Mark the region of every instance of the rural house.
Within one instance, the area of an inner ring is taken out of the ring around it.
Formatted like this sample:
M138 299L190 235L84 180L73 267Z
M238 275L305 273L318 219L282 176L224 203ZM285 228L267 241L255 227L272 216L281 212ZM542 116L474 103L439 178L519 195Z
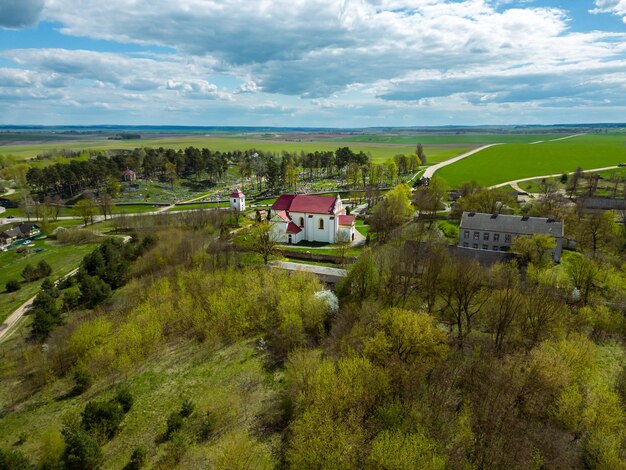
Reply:
M468 212L464 212L462 216L459 233L459 241L458 246L462 248L495 251L509 251L512 243L515 238L522 235L529 236L537 234L546 234L552 236L556 241L556 247L552 253L552 259L557 262L560 260L564 234L564 224L551 218L506 215Z
M21 234L21 238L28 238L40 234L40 228L36 224L28 223L21 223L13 227L18 229Z
M0 233L0 245L6 246L11 244L15 242L16 240L24 238L28 238L39 234L40 230L38 226L34 224L30 223L21 223L14 226L10 229L8 229Z
M291 194L286 194L280 196L270 208L271 221L277 241L294 245L301 241L335 243L343 236L345 240L354 241L355 231L355 217L346 215L346 211L339 196L298 195Z

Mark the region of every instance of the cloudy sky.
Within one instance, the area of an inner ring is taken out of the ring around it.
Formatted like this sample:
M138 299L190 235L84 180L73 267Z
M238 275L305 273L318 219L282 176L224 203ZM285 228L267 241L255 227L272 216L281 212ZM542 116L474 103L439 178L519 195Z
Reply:
M626 121L626 0L0 0L0 124L143 124L360 127L465 124L516 124Z

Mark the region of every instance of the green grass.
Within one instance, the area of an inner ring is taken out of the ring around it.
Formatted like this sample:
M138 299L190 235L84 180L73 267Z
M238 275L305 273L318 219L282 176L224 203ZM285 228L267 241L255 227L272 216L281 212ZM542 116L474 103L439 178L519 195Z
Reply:
M52 279L58 279L77 267L85 254L93 250L96 244L69 245L63 246L52 240L38 240L28 245L31 249L29 254L18 254L15 247L0 254L0 321L4 321L14 310L38 292L41 281L30 283L23 283L21 289L14 293L7 293L4 288L8 280L15 279L22 281L20 273L28 263L34 265L45 259L51 266L53 270ZM44 248L43 252L35 253L34 248Z
M178 137L118 141L98 140L74 142L66 142L57 144L51 143L0 146L0 153L14 156L20 159L28 159L52 149L68 149L72 150L95 149L101 150L130 149L141 147L160 147L178 149L183 149L190 146L209 148L213 150L228 151L254 149L279 153L284 150L292 152L309 151L322 151L335 150L340 146L340 142L325 141L303 142L269 141L240 138L219 138L199 136L182 136ZM361 151L371 154L374 161L382 162L400 153L411 153L415 151L415 144L406 145L401 144L359 143L350 144L351 149L357 152ZM445 147L425 147L425 151L428 156L433 158L442 153L447 153L455 150ZM67 162L65 158L59 157L43 161L47 164L58 162Z
M190 435L209 410L216 418L214 436L203 442L191 441L188 449L176 468L219 468L215 461L229 435L236 432L247 432L253 434L261 414L276 400L281 388L281 373L268 373L264 367L264 355L257 353L255 340L234 344L214 352L205 344L190 342L166 348L135 372L127 383L134 400L132 408L125 416L119 433L102 447L105 463L104 468L123 468L128 461L134 448L141 445L148 450L148 468L152 468L163 456L169 444L159 442L166 428L166 419L171 412L179 409L184 398L190 398L195 404L195 411L185 422L182 431ZM35 462L41 458L44 435L61 430L63 417L70 413L79 414L89 400L109 400L115 393L114 379L110 378L95 383L88 392L78 397L62 398L72 387L71 379L57 380L26 400L17 410L9 412L2 417L2 432L0 436L0 449L17 448ZM256 441L256 445L269 449L279 445L278 434L265 433L263 443ZM3 383L0 387L0 402L7 403L15 383ZM13 447L21 432L27 436L26 442L19 446Z
M528 177L562 173L574 171L578 167L589 169L610 166L626 161L626 136L620 135L597 136L590 135L557 142L549 142L536 145L520 144L508 144L489 148L440 170L436 175L442 177L454 188L467 181L474 180L485 186Z
M442 231L445 237L452 240L458 241L459 233L459 226L447 220L439 220L437 223L438 228Z
M116 205L112 213L137 213L154 212L158 210L163 208L163 206L155 206L151 204L135 204L131 205Z
M332 139L332 141L349 143L354 142L396 144L415 144L420 143L424 145L443 144L472 145L480 145L494 143L527 143L536 142L542 140L544 141L563 137L568 134L471 134L449 135L445 134L429 135L386 135L365 134L361 135Z
M283 251L306 252L310 252L314 254L327 255L331 255L335 256L339 255L338 247L330 248L333 246L329 244L329 248L312 248L285 246L280 245L280 249ZM345 255L358 257L362 253L363 247L352 247L347 249Z
M370 228L370 226L365 224L364 220L358 219L357 219L355 224L357 229L363 236L367 236L369 232Z

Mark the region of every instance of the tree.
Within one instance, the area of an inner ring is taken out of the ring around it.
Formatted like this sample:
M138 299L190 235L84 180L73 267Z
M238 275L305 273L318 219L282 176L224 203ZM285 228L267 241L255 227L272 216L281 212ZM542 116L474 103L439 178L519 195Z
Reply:
M254 251L262 256L265 265L267 265L270 257L276 253L278 244L273 224L267 221L263 221L255 224L252 230L252 236L253 240L252 247Z
M371 230L375 233L380 241L385 241L391 232L404 224L413 211L410 201L411 191L409 187L405 184L400 184L388 192L381 202L375 208L370 221Z
M525 262L530 262L539 267L545 266L550 260L550 255L556 247L556 240L551 236L547 234L535 234L531 236L519 236L514 239L510 250L520 255Z
M112 218L112 212L115 206L113 198L109 193L105 192L100 194L99 202L99 206L102 213L106 221L107 215Z
M5 470L34 470L36 467L30 463L26 457L18 450L6 451L0 448L0 469Z
M93 217L95 214L95 206L92 200L87 198L79 201L74 206L77 211L84 221L84 225L86 226L90 220L93 225Z
M580 246L584 249L591 250L594 257L598 254L598 249L605 246L610 242L613 235L614 217L611 211L603 212L599 212L595 211L583 216L578 226L577 240Z
M471 331L473 318L480 312L488 297L485 287L485 275L483 269L475 259L461 258L451 262L444 268L440 285L440 296L444 303L443 311L457 328L458 343L462 347L464 339Z
M9 293L18 291L21 287L20 282L16 279L12 279L7 282L5 287L7 292L9 292Z
M438 210L442 209L444 201L447 199L448 186L444 180L438 177L433 177L427 187L420 187L413 193L413 203L420 213L425 212L427 213L431 220L431 224Z
M104 281L98 277L85 274L80 276L80 290L81 294L80 298L80 302L88 308L92 308L107 299L111 294L111 287Z
M425 153L424 152L423 147L421 143L418 143L416 147L416 153L422 165L425 165L427 162L427 157Z
M124 414L121 405L115 401L105 401L101 402L95 401L89 401L81 415L82 419L82 427L93 435L99 437L110 439L116 434L124 417Z
M166 162L168 163L165 163L164 172L165 180L170 183L172 192L174 189L174 185L176 181L177 177L177 172L176 165L170 162Z
M345 265L345 260L347 251L350 246L351 242L350 233L345 230L339 230L335 242L338 247L338 251L342 266Z
M576 254L576 255L569 257L565 265L566 270L575 288L579 290L583 304L587 305L590 293L600 277L601 272L599 267L593 260L582 254Z
M22 278L28 283L28 282L32 282L38 279L38 274L37 269L30 264L27 264L24 268L21 273Z

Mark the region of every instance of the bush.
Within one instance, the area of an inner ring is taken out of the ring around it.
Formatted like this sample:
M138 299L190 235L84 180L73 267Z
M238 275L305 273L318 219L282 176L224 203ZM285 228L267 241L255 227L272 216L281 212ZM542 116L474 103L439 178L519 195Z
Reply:
M76 228L72 229L61 230L56 233L57 239L60 243L65 244L73 244L88 243L98 241L99 237L96 233L86 229L80 229Z
M134 449L129 462L124 468L124 470L136 470L140 469L144 467L147 461L147 450L143 447L138 447Z
M35 468L21 452L17 451L6 451L0 448L0 469L5 470L30 470Z
M169 440L173 433L181 429L183 425L183 418L179 412L172 412L167 419L167 428L165 434L165 438Z
M100 447L95 439L83 429L78 420L71 419L66 422L62 431L65 443L65 448L61 457L62 466L66 469L94 470L100 467L102 462L102 456Z
M212 435L215 430L217 422L217 419L214 413L207 411L201 423L200 428L200 437L202 440L206 440Z
M119 390L114 399L114 401L118 403L121 407L124 413L128 413L133 406L134 400L132 395L127 387L123 385Z
M52 268L48 262L44 260L41 260L37 265L36 269L38 274L39 278L44 278L50 276L52 273Z
M76 395L74 396L80 395L90 388L92 384L92 378L90 373L87 369L83 368L77 368L74 373L74 380L75 384L71 394Z
M195 404L194 403L191 399L187 398L183 402L181 406L180 415L184 418L186 418L190 416L193 412L195 408Z
M10 293L13 292L20 290L21 286L20 282L16 279L14 279L7 282L5 288L6 286L6 291Z
M82 414L82 425L85 430L97 436L101 436L110 439L116 435L124 416L121 405L117 402L113 400L108 402L104 402L90 401L86 406Z
M27 264L24 268L21 273L21 275L25 281L26 282L32 282L38 279L38 273L36 269L31 264Z

